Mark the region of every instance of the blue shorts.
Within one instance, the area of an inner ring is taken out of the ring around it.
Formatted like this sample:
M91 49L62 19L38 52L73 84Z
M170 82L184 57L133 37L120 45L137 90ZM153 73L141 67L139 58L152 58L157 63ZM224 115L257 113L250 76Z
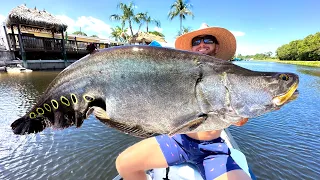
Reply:
M162 135L156 136L156 140L157 140L169 166L172 166L184 163L190 163L196 166L200 173L203 179L209 179L211 180L223 174L232 170L241 169L237 163L233 159L230 155L230 151L222 138L218 138L213 140L207 141L202 141L193 139L186 135L182 134L177 134L171 137L167 135Z

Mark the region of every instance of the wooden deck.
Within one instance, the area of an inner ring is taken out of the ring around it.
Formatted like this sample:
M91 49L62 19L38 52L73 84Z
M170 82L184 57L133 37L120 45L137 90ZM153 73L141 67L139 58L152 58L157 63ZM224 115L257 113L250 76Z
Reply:
M58 59L63 59L63 50L62 43L63 39L56 38L40 37L34 36L33 34L23 33L21 35L22 43L28 59L51 59L49 58ZM65 49L67 57L74 59L78 59L87 54L89 52L85 49L90 42L79 41L75 38L76 39L64 40L65 44ZM9 33L8 35L10 50L14 51L19 58L20 44L19 46L18 34ZM100 43L92 42L97 45L98 50L99 49L107 48L113 46L117 46L117 44Z

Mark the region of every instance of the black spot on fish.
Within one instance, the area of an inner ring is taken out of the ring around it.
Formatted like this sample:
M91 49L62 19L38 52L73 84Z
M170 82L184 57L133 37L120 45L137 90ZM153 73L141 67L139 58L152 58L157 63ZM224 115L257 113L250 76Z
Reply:
M58 109L59 105L57 101L53 99L52 101L51 99L51 102L52 106L56 109Z
M70 106L70 102L69 101L66 97L62 96L60 98L61 103L67 106Z
M49 105L45 103L44 106L45 109L49 112L51 112L51 108L50 105Z
M71 99L73 104L77 104L78 101L76 95L75 94L71 94Z
M85 101L90 102L94 101L94 97L93 97L89 95L84 95L83 97Z
M125 79L125 75L122 74L121 77L121 79Z
M44 110L41 108L37 108L36 110L38 114L44 114Z
M30 118L32 119L36 118L36 114L33 112L32 111L29 115Z
M90 107L95 106L100 107L104 110L106 110L106 105L105 100L102 99L102 98L98 98L94 100L95 101L90 102L88 106Z

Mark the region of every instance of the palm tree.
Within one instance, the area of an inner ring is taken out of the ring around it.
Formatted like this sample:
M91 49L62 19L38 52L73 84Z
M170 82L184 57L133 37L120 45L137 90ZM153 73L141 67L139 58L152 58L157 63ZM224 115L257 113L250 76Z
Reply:
M149 15L148 12L144 12L146 13L138 13L137 15L141 17L141 18L146 24L146 32L150 32L148 30L148 26L150 23L154 23L157 27L161 27L161 24L159 20L152 19Z
M162 37L165 37L165 35L157 31L151 31L147 33L152 34Z
M171 6L170 12L169 12L168 16L170 19L171 20L175 17L179 16L180 20L180 31L182 31L182 20L186 18L186 15L190 15L193 19L194 16L190 9L192 8L192 4L189 3L189 0L176 0Z
M116 28L111 28L112 32L111 31L111 35L110 37L114 38L116 42L117 41L126 42L126 41L128 38L128 34L126 33L127 29L128 28L124 29L123 29L119 26L114 27Z
M193 30L189 27L185 27L183 26L182 30L179 31L177 36L181 36L182 35L192 31Z
M77 35L86 36L87 36L87 34L83 32L80 31L76 31L71 34Z
M116 7L122 10L122 14L121 15L117 14L114 14L110 16L110 20L112 20L121 21L122 29L123 29L126 23L127 22L128 22L129 28L131 32L131 36L133 37L134 33L133 35L132 24L133 22L140 23L141 17L138 15L134 14L134 8L135 6L131 1L128 5L123 3L119 3Z

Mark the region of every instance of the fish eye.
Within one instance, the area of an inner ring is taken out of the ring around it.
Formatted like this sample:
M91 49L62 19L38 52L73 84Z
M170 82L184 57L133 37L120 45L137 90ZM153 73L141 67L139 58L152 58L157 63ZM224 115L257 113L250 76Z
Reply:
M286 74L280 74L279 77L282 81L283 80L288 81L289 80L289 76Z

